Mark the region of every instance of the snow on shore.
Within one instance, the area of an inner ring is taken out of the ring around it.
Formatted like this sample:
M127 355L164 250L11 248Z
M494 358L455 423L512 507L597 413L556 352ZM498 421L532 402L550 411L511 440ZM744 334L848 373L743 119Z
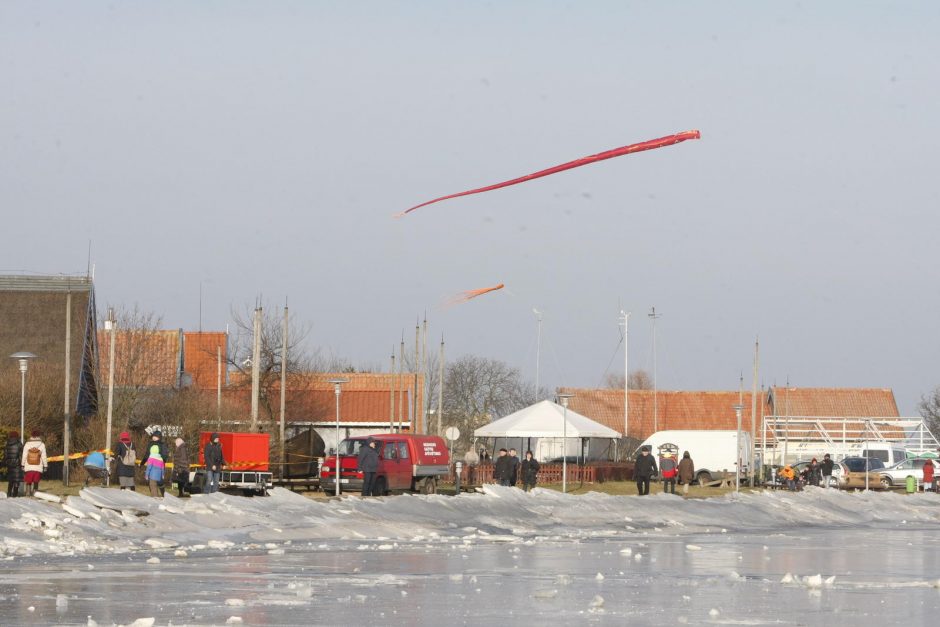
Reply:
M931 494L855 493L816 489L798 493L767 492L688 500L663 494L646 497L611 496L597 493L572 496L540 488L529 494L514 488L487 486L484 494L465 494L458 497L409 495L366 499L352 496L330 501L314 501L284 489L274 489L269 497L250 498L220 494L198 495L180 500L170 495L158 500L140 493L93 487L60 503L28 498L0 499L0 560L39 555L119 554L137 552L172 552L256 550L280 551L294 542L315 543L322 540L380 541L393 547L396 542L456 542L464 544L486 542L518 542L609 537L627 538L652 534L676 536L707 532L766 530L770 533L793 525L856 528L876 528L934 524L940 521L940 499Z

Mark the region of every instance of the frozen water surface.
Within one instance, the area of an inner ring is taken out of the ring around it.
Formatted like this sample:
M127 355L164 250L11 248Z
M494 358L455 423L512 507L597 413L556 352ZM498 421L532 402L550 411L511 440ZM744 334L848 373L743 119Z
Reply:
M169 497L162 501L114 490L91 489L64 505L27 499L0 499L0 624L129 624L152 617L156 625L210 624L325 625L350 624L491 624L504 621L549 620L557 624L768 624L791 625L928 624L940 611L940 499L932 495L854 494L817 490L794 494L760 494L687 501L664 494L651 497L569 496L542 490L530 495L508 488L492 488L485 494L456 497L410 496L317 502L277 489L269 499L208 495L182 501Z

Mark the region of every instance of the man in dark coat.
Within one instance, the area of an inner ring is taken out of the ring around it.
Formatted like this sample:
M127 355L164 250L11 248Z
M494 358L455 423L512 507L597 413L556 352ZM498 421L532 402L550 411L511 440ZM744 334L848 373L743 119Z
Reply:
M224 456L218 433L211 433L210 440L206 445L204 451L204 460L206 468L206 486L205 491L208 493L218 492L221 478L222 469L225 464Z
M6 443L4 460L6 460L8 485L7 492L8 497L17 497L19 490L19 484L23 482L24 475L21 463L21 459L23 455L23 444L17 431L11 431L8 435L8 439Z
M833 472L834 463L831 457L827 452L824 456L823 462L820 465L822 477L822 487L828 488L830 483Z
M363 482L361 492L361 496L373 496L373 492L376 474L379 466L379 457L376 448L376 442L373 438L369 438L365 447L361 445L358 456L358 470L363 473Z
M679 482L683 487L683 494L688 495L689 487L694 478L694 463L690 455L689 451L685 451L681 460L678 465L678 476Z
M518 457L516 449L510 447L509 453L509 457L511 464L510 486L517 486L519 471L520 461Z
M650 453L649 448L644 447L641 452L640 456L636 459L634 471L634 475L638 490L638 495L649 495L650 481L652 477L657 471L657 466L654 458Z
M182 498L190 496L186 492L188 487L189 481L190 464L187 443L179 436L175 441L175 448L173 458L173 481L177 484L178 496Z
M512 470L512 460L508 457L506 448L500 448L498 456L494 465L494 479L499 485L506 486L511 486Z
M527 492L535 487L540 466L539 462L534 459L531 451L527 451L525 454L525 458L521 463L521 471L523 482L523 489Z

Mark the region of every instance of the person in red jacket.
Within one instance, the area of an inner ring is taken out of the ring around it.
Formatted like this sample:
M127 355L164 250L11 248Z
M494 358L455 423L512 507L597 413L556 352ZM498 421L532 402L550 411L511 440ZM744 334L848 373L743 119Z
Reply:
M934 469L933 460L927 459L924 464L923 469L923 490L925 491L934 489Z

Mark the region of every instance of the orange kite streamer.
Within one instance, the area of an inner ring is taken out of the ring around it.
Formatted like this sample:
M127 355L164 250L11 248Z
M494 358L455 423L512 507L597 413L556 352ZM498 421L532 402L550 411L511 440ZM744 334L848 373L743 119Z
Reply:
M487 293L499 290L504 288L504 283L499 284L491 287L464 291L459 293L450 300L448 304L457 304L466 302L472 299Z
M517 178L487 186L440 197L414 206L394 216L401 217L419 208L445 200L484 192L514 185L531 180L600 161L629 154L668 146L692 139L699 139L701 135L698 130L691 130L660 138L620 147L593 155L584 157Z

